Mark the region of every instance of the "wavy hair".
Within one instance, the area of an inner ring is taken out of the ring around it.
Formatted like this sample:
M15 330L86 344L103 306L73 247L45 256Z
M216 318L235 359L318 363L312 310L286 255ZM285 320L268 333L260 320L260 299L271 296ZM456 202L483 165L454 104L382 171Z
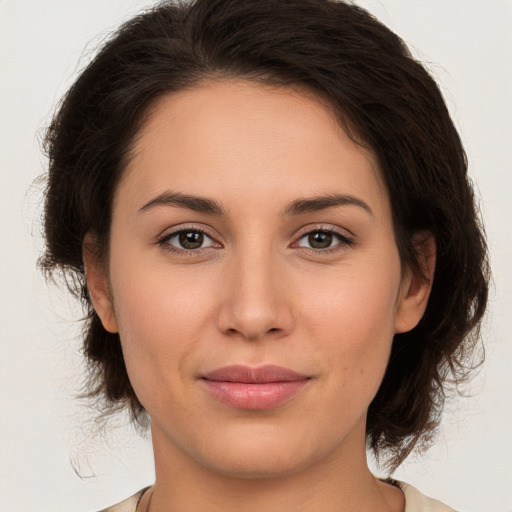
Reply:
M85 287L81 247L86 233L95 232L101 254L107 255L113 195L129 157L132 144L150 106L159 98L210 77L239 78L265 83L306 87L324 100L353 139L373 151L390 197L396 240L403 266L420 271L413 243L413 234L426 229L436 236L437 262L430 298L424 317L412 331L395 335L387 373L368 411L367 438L369 446L395 469L415 446L425 446L436 431L448 385L462 381L470 371L479 335L479 325L486 306L489 276L486 245L467 171L466 155L439 89L427 70L413 58L402 40L365 10L349 2L328 0L197 0L190 2L164 2L125 23L108 40L65 95L47 131L45 145L49 161L44 218L46 249L39 266L49 275L63 271L73 292L83 300L88 313L84 328L84 352L89 364L88 396L98 398L109 411L128 406L136 423L144 423L146 414L129 381L118 335L107 332L93 309Z

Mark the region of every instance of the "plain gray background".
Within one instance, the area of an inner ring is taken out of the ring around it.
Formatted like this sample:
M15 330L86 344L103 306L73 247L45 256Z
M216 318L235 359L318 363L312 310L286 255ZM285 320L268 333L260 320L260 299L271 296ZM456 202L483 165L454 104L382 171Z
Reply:
M40 512L91 511L114 503L153 481L150 443L136 436L122 417L108 435L92 437L91 414L74 400L82 373L79 349L79 309L65 294L47 286L34 267L41 247L40 224L41 186L30 186L46 165L39 148L39 137L56 102L108 32L148 2L131 0L0 0L0 250L0 325L1 333L0 512L36 510ZM473 397L449 401L438 442L426 456L411 459L396 475L462 511L512 512L512 397L511 373L512 357L512 227L512 184L510 158L512 142L512 4L511 0L359 0L359 4L369 9L410 44L415 55L425 62L440 84L467 149L471 173L479 193L487 229L495 281L484 331L487 348L487 363L467 391Z

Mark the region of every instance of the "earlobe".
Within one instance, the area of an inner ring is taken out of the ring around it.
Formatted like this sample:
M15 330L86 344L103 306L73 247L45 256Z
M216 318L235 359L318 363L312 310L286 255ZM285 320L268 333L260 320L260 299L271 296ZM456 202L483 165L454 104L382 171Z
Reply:
M428 302L433 281L436 261L436 243L433 234L429 232L419 232L414 237L414 244L418 260L419 270L410 270L404 278L396 310L395 323L395 333L400 333L412 330L420 321L426 309Z
M118 329L113 307L105 263L100 261L97 254L95 237L91 233L87 233L83 240L82 251L88 292L94 308L106 330L112 333L118 332Z

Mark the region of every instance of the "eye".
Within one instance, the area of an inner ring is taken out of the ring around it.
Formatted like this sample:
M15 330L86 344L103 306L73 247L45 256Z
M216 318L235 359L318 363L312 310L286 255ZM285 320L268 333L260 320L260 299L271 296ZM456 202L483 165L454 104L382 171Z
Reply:
M339 233L332 230L315 230L305 234L297 241L297 246L318 250L335 249L336 247L341 245L346 246L353 244L353 240Z
M183 251L192 251L210 247L217 247L220 245L203 231L195 229L185 229L167 235L158 242L172 250Z

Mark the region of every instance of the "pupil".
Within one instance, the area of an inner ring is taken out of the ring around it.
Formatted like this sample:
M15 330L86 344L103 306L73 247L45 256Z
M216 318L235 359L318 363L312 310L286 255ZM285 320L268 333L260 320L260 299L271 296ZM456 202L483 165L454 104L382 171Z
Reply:
M190 249L196 249L201 247L203 243L204 237L203 233L197 232L183 232L179 234L179 240L180 244L183 248Z
M332 242L332 235L329 233L321 232L317 232L309 235L308 239L311 246L313 248L321 249L330 247Z

